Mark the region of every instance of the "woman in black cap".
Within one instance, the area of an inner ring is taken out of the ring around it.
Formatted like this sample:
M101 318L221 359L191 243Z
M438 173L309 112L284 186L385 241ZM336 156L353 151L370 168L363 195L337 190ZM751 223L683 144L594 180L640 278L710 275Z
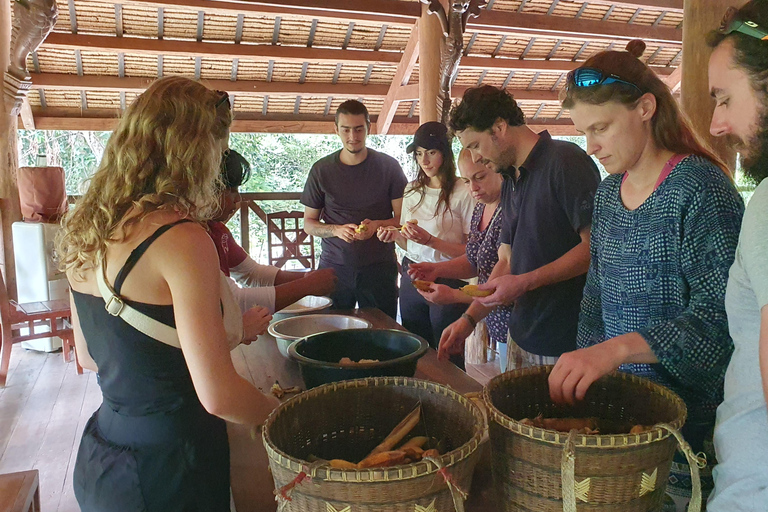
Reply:
M429 302L417 292L407 273L408 266L412 263L447 261L464 253L472 217L474 202L465 186L460 186L446 127L439 122L428 122L419 127L412 142L407 148L407 153L413 153L418 169L417 178L406 187L401 214L402 229L390 228L380 228L377 235L383 242L395 242L406 251L402 264L400 291L400 310L403 327L425 338L433 348L437 348L442 331L465 312L467 304L437 305ZM465 285L464 281L452 279L441 279L437 282L456 288ZM460 367L464 368L464 357L458 356L452 361Z

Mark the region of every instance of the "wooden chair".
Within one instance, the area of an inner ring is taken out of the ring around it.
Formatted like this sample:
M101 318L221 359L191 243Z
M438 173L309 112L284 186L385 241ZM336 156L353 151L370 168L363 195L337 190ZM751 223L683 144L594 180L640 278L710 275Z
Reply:
M73 331L70 324L71 316L69 300L57 300L19 304L9 299L4 280L0 272L0 320L2 335L2 345L0 357L0 387L4 387L6 383L10 360L11 349L13 344L25 341L56 336L61 337L64 358L67 362L71 360L71 355L75 348ZM83 371L78 361L75 353L75 360L77 373L82 375ZM24 327L28 330L27 334L20 334Z
M40 512L39 473L37 469L33 470L4 474L0 474L0 512Z
M314 239L303 230L303 219L304 213L300 211L281 211L266 215L268 254L269 264L282 268L291 260L297 261L306 269L311 270L315 268L315 256Z

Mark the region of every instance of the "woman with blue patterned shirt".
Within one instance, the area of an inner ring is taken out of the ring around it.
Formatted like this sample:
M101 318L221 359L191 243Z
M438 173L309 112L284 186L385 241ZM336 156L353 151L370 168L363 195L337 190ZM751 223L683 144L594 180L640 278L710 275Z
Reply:
M667 86L639 59L646 46L642 41L631 41L625 52L610 51L598 53L570 74L562 97L577 129L586 135L588 153L595 156L609 173L596 192L591 237L591 262L583 297L577 343L580 349L563 355L549 377L551 398L558 403L583 399L590 384L617 368L657 381L678 393L688 406L688 418L682 433L696 452L710 448L717 406L722 401L724 376L733 348L725 313L724 299L729 267L733 263L744 204L725 171L725 166L699 141L680 112ZM691 493L686 465L674 465L669 490L683 501ZM705 475L703 487L711 489L711 476Z

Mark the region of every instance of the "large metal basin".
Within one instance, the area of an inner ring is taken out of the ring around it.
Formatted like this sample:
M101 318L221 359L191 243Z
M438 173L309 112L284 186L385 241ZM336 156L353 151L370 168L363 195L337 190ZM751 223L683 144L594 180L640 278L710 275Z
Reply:
M414 376L418 359L427 351L429 345L423 338L407 331L376 329L351 329L341 331L320 333L298 340L289 347L289 356L299 363L301 374L308 389L326 383L375 376ZM345 356L356 362L362 359L378 360L378 362L362 363L351 365L345 365L338 363Z

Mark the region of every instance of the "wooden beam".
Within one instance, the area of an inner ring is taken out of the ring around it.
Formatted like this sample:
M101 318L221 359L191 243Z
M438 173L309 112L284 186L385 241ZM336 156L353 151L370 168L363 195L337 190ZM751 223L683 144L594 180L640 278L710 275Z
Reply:
M23 128L27 130L35 130L35 125L34 118L31 107L29 103L28 98L25 97L22 103L20 114L21 119L23 124Z
M490 69L541 72L551 72L566 73L580 66L584 62L578 62L559 60L547 60L519 59L499 57L463 57L461 61L460 67L466 69ZM675 68L668 66L649 66L659 77L666 77L670 75L674 72Z
M559 92L550 90L506 89L518 101L550 103L559 103ZM418 84L410 84L400 88L396 96L396 101L414 101L418 99ZM451 93L453 98L461 98L470 86L453 85Z
M401 86L396 88L382 84L343 84L279 82L212 80L201 81L211 89L224 90L233 94L267 94L271 96L309 96L385 98L385 103L381 113L385 112L386 103L392 89L397 90L393 97L393 104L403 101L414 101L419 99L418 83ZM79 91L136 92L143 92L154 79L142 77L84 76L43 73L32 73L33 89L46 90L50 89ZM558 102L558 95L556 91L547 90L507 89L520 101ZM469 86L453 86L453 97L461 97ZM70 113L79 115L79 109ZM49 111L39 111L44 115Z
M311 133L330 134L334 133L334 116L312 116L308 115L294 116L279 116L269 115L233 120L231 132L278 133ZM44 114L42 110L35 111L37 129L50 130L84 130L111 131L116 127L118 110L101 110L97 112L100 117L65 117L63 111L73 111L77 109L47 109ZM569 119L564 120L536 120L536 124L530 124L531 128L539 131L547 128L552 135L577 135ZM396 116L390 124L388 135L412 135L420 124L416 118L400 117ZM376 133L376 115L372 119L372 133Z
M303 83L287 82L273 82L244 80L234 81L221 79L200 81L211 89L223 90L233 94L250 93L255 94L268 94L272 96L328 96L377 97L384 96L390 88L384 84L340 84L307 82ZM144 91L155 79L143 77L129 77L121 78L113 76L81 76L61 74L45 73L40 74L32 73L32 89L49 89L83 91L140 92Z
M482 10L479 17L469 19L466 30L500 34L521 34L562 39L587 40L621 40L642 39L647 42L655 42L670 46L680 46L682 41L682 30L677 28L644 26L624 23L571 18L494 10Z
M417 2L405 2L397 0L357 0L353 2L346 0L306 0L262 1L258 0L236 1L218 0L214 2L207 0L123 0L121 4L158 7L226 14L245 14L271 16L296 16L310 19L314 18L335 21L366 21L391 25L411 25L420 16L421 10Z
M581 2L578 0L574 3L589 3L591 5L600 5L613 6L621 8L638 9L643 9L683 13L683 0L585 0ZM575 0L563 0L573 4Z
M397 64L400 60L400 53L373 50L327 49L270 45L240 44L150 39L146 38L56 33L50 33L42 47L72 50L79 49L100 52L120 52L150 55L174 55L223 59L258 60L279 60L285 62L320 62L327 63L350 62L383 63Z
M403 87L409 80L416 63L419 54L418 50L419 46L420 33L419 20L414 25L414 26L393 79L386 94L382 108L379 115L376 134L387 134L400 100L397 99L398 95ZM418 84L416 87L416 98L418 98Z

